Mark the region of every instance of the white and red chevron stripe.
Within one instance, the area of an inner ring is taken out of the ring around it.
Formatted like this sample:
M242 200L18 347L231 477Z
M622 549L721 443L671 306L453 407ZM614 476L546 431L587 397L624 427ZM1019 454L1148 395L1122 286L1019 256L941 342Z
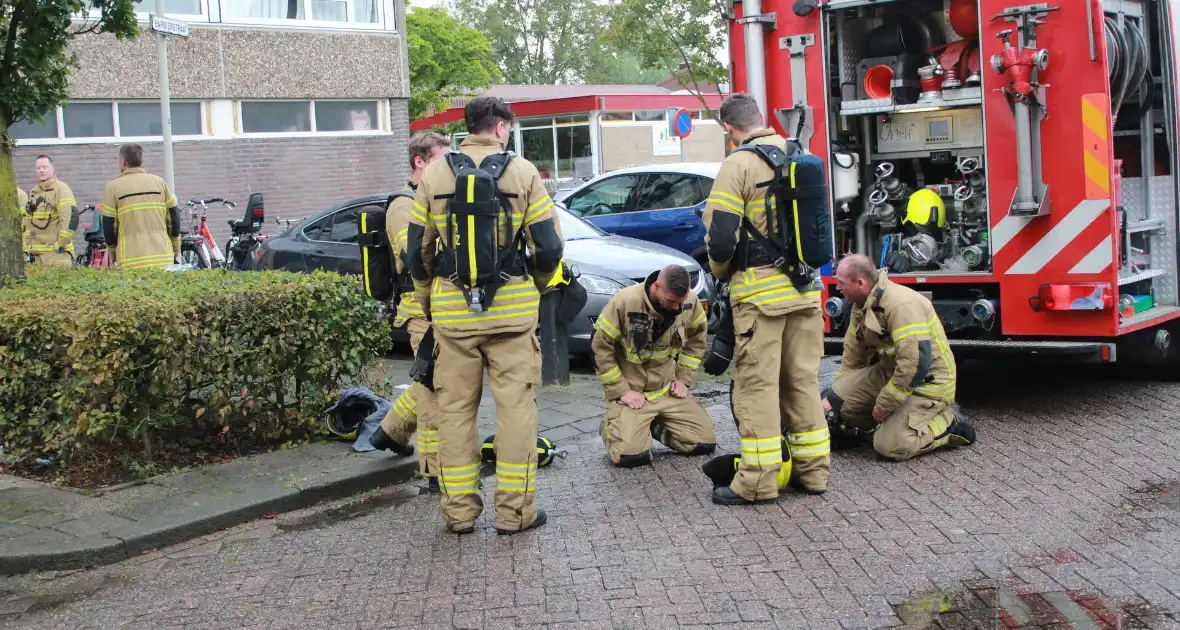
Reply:
M1068 212L1059 215L1055 212L1045 217L1024 217L1004 216L992 227L991 236L994 264L993 271L998 275L1032 275L1045 273L1094 274L1107 271L1114 261L1113 227L1109 199L1083 200Z

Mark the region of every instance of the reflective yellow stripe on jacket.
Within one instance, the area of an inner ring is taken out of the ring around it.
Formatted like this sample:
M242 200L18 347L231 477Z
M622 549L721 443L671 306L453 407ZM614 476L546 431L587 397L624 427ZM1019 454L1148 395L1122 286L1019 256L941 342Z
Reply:
M765 267L744 270L734 274L731 284L731 300L737 303L746 303L760 305L780 304L805 299L816 301L822 292L818 289L800 292L786 275L777 269Z
M457 326L482 322L510 320L516 318L536 320L541 295L533 283L529 280L520 279L503 286L496 292L491 306L480 312L470 312L462 290L454 289L452 283L436 278L432 288L430 303L432 323L444 327Z

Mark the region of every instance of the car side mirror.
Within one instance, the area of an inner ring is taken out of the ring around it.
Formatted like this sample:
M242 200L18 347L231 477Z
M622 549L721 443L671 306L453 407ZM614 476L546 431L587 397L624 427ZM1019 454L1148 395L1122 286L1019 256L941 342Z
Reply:
M699 206L695 208L694 207L694 212L698 218L703 218L703 212L704 208L703 206Z

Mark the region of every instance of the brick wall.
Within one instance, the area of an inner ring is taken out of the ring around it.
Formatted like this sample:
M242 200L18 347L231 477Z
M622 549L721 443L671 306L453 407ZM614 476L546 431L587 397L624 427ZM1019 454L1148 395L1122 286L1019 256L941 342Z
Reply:
M267 216L266 235L277 231L274 217L303 218L340 201L371 194L386 193L402 187L410 175L406 148L408 128L405 100L394 100L393 105L393 136L176 141L173 146L177 194L182 206L191 198L228 197L239 206L233 217L228 211L209 211L209 222L215 239L223 247L229 236L228 220L241 220L250 192L263 192ZM117 143L17 147L14 157L17 184L27 192L35 185L32 164L37 154L45 153L53 157L59 177L72 188L80 206L99 203L104 185L118 175ZM144 143L146 171L160 175L163 161L161 143ZM78 251L83 247L79 228ZM89 214L82 225L90 221Z
M635 166L664 163L676 163L681 161L679 156L655 156L653 152L651 127L647 125L625 125L617 126L604 124L602 128L603 166L606 171ZM684 162L710 161L720 161L724 159L724 134L718 125L698 125L684 142Z

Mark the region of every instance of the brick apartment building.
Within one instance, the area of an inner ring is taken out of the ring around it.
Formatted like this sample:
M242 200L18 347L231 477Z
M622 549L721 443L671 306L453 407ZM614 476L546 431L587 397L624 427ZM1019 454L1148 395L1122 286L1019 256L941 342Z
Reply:
M701 101L694 95L658 86L612 85L498 85L481 92L504 99L511 104L518 122L510 148L535 164L551 189L559 188L574 179L586 179L621 168L661 163L685 162L720 161L725 158L725 135L720 126L703 111ZM667 138L667 108L686 108L694 120L694 130L681 146L680 138ZM410 123L413 130L429 129L434 126L463 120L464 99L455 99L448 110ZM705 102L715 110L720 106L721 94L704 94ZM455 134L456 145L466 134Z
M395 0L166 0L167 16L191 23L191 37L169 39L169 62L176 194L182 203L194 197L228 197L240 206L236 217L210 210L210 224L220 245L228 238L227 220L240 217L250 192L263 192L268 217L267 234L276 231L275 217L299 218L346 199L400 188L410 173L406 155L408 79L403 76L401 35L395 29ZM68 104L47 116L43 124L20 123L9 130L17 142L14 165L18 185L27 191L34 185L33 160L40 153L53 157L59 177L73 188L80 206L99 203L104 184L118 175L117 145L126 141L143 144L147 172L163 175L156 41L144 22L142 37L122 43L107 35L83 35L72 44L80 65L71 79ZM139 2L143 23L155 6L153 0Z

